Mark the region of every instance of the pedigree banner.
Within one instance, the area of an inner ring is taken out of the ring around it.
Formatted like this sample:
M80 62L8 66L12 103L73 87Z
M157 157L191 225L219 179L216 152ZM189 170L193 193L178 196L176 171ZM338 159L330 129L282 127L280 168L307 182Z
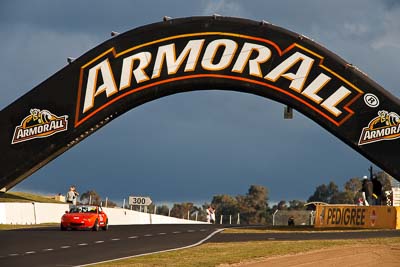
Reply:
M329 205L327 206L321 205L317 206L315 218L315 227L325 228L323 227L352 228L369 228L392 229L397 229L397 211L395 207L381 206L357 206L351 205L345 206Z
M297 110L312 120L396 178L400 180L400 103L398 99L372 81L358 69L307 37L267 23L236 18L214 16L210 17L193 17L168 20L137 28L113 37L84 54L8 106L0 112L0 188L9 189L62 153L76 145L115 118L140 105L173 94L198 90L227 90L243 92L274 100ZM30 62L33 68L36 62Z

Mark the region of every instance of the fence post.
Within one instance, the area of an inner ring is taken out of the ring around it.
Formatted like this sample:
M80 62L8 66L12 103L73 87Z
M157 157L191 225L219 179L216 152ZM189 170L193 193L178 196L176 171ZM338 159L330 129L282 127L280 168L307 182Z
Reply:
M238 213L237 222L238 225L240 225L240 213Z
M34 218L34 224L37 224L36 210L35 203L36 202L32 202L33 206Z
M149 211L149 216L150 224L152 224L152 215ZM150 212L150 209L149 210Z
M315 218L315 214L314 211L311 211L310 214L310 225L314 225Z
M230 215L229 218L229 224L232 224L232 215Z
M169 208L168 215L170 218L171 214L170 216L171 212L171 208Z
M220 218L220 224L222 224L223 219L223 215L221 215Z
M198 211L197 211L195 216L195 220L198 221Z
M189 209L187 214L188 214L187 220L190 220L190 212Z
M275 225L275 217L276 213L280 210L277 209L273 214L272 223L274 227Z

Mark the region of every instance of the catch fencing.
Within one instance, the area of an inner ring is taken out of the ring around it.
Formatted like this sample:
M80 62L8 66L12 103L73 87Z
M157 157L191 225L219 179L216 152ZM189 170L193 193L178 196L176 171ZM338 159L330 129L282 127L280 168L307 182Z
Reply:
M314 225L314 217L315 213L314 211L304 210L276 210L274 214L273 215L272 222L273 220L273 225L278 226L282 226L286 225L287 227L290 218L292 218L294 222L294 225Z

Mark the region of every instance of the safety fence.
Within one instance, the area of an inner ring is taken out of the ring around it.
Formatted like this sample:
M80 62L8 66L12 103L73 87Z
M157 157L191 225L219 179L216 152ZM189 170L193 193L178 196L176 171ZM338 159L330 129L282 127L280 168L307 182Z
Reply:
M314 211L304 210L277 210L273 213L272 218L272 224L276 226L293 225L313 225L315 212Z

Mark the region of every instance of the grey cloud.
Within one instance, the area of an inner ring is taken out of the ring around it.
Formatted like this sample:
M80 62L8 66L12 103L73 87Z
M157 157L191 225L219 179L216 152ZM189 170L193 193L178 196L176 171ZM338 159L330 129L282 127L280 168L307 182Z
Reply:
M398 8L400 6L400 2L396 0L383 0L382 2L386 7L387 9Z
M215 14L217 14L225 16L248 17L248 14L243 6L243 2L238 1L226 0L219 0L215 1L203 1L203 9L202 15L209 16Z
M35 86L49 77L67 64L66 57L77 57L97 45L100 41L97 37L89 34L77 33L65 33L32 28L26 25L17 29L0 29L0 34L7 37L2 40L0 55L0 70L2 74L0 77L0 82L4 88L4 92L0 101L0 108L3 108L11 102L30 90Z
M124 31L146 24L162 21L163 16L167 15L174 17L187 13L187 16L193 15L198 5L196 2L189 3L183 0L159 1L134 1L124 0L116 1L98 0L76 1L54 1L50 0L26 1L6 1L1 2L0 20L0 24L6 26L17 24L27 24L36 28L49 29L57 29L64 32L89 32L106 35L107 36L111 30ZM185 7L186 12L182 12L182 7Z

